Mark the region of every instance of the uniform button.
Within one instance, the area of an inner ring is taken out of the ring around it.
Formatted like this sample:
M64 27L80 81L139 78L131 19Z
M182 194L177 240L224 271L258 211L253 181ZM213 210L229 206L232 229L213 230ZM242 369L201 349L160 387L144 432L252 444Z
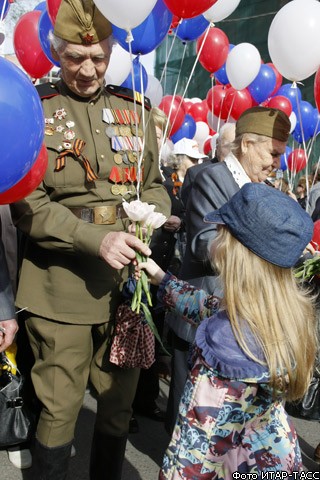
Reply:
M100 134L100 130L98 129L95 130L97 134Z
M164 246L167 246L168 244L168 242L166 241L164 241Z
M106 157L104 156L106 155L102 154L100 155L101 159L104 159Z
M93 106L94 106L94 102L91 102L90 105Z

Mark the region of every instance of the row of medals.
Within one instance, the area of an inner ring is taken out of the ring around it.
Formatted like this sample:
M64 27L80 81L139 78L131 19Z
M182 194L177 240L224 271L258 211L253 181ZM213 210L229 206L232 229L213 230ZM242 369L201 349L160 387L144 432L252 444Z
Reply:
M106 134L110 139L118 137L134 137L137 136L142 138L143 134L142 130L135 125L109 125L106 129ZM137 171L136 167L134 166L138 161L138 156L137 152L130 150L121 150L114 154L113 158L116 165L120 166L121 165L130 166L130 171L136 175ZM114 195L119 195L124 196L128 194L134 195L137 191L132 179L129 186L125 185L126 177L126 171L128 167L125 167L118 170L121 183L122 184L116 183L111 187L111 193ZM113 181L110 177L111 182Z

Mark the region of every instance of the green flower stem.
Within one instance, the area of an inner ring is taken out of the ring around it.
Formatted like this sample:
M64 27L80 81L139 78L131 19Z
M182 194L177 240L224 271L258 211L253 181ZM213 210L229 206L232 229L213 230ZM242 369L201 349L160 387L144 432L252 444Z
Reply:
M294 270L294 274L296 278L304 280L311 280L315 275L320 274L320 256L310 259L306 260L302 265Z

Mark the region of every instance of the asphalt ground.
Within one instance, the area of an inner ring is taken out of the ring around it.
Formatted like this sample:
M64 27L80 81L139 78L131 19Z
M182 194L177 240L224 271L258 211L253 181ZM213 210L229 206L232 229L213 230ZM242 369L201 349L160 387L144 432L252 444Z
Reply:
M169 440L168 436L164 429L163 423L154 421L142 416L137 415L138 422L140 428L139 433L129 435L123 472L123 480L157 480L163 454ZM76 456L71 459L68 480L89 480L88 470L90 453L90 448L94 422L96 402L90 393L86 393L83 406L79 416L74 443L76 450ZM306 471L314 473L308 475L305 480L320 480L320 465L312 460L313 452L320 440L320 423L301 419L293 418L299 436L300 444L303 454L303 460ZM9 462L6 450L0 450L0 480L34 480L29 469L19 470ZM161 390L158 405L165 410L169 385L167 381L161 379L160 384Z

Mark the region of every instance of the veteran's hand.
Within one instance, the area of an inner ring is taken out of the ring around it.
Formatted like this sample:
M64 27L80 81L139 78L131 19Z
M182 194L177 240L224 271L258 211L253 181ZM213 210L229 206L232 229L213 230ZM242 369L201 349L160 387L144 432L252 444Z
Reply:
M9 319L4 321L0 321L0 352L4 351L13 343L14 339L19 327L17 322L16 319Z
M132 262L135 257L137 250L146 256L150 256L151 252L150 248L144 243L136 237L131 234L124 232L109 232L104 238L100 247L100 255L102 259L112 267L116 269L121 269Z

